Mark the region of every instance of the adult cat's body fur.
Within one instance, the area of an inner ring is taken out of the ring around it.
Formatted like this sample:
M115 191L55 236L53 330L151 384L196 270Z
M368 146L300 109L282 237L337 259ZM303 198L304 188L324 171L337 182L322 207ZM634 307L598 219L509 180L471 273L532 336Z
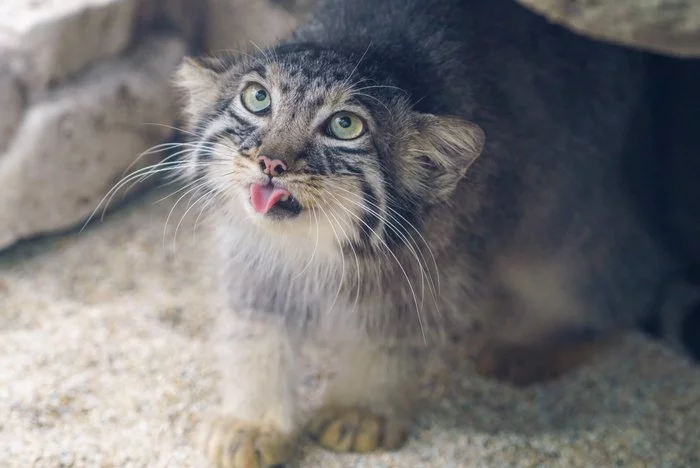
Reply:
M190 173L202 178L220 202L213 215L222 285L226 295L220 337L225 378L225 419L203 440L214 459L228 463L220 450L232 443L231 466L263 466L286 460L301 423L294 394L298 348L305 340L320 336L334 343L345 364L325 403L331 413L311 430L328 448L363 450L363 430L380 424L365 409L401 417L405 411L397 395L411 365L399 349L402 343L434 343L455 332L466 344L553 347L572 339L589 341L634 324L647 312L658 284L675 266L638 219L627 192L623 162L655 147L647 98L645 55L591 42L551 24L507 0L329 0L290 42L251 58L229 58L184 66L179 81L190 94L189 115L201 152L194 154ZM301 180L308 168L313 183L328 189L290 188L305 209L306 221L266 221L244 210L245 195L227 193L226 180L233 173L232 185L255 183L255 157L272 154L293 168L279 180ZM311 133L316 113L355 97L370 131L362 147L345 143L331 151L328 140ZM252 69L269 90L275 106L268 117L246 116L237 102L239 83ZM381 422L372 447L398 445L401 431ZM335 420L354 427L352 442L332 434ZM325 99L339 85L353 86L357 94ZM257 455L244 456L240 436L258 447Z

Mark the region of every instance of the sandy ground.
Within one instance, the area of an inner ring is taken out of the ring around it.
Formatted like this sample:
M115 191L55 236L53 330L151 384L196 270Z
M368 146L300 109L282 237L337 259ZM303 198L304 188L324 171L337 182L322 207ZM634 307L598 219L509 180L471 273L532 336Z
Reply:
M153 193L86 231L27 243L0 255L0 467L134 466L203 467L207 465L190 443L191 430L203 413L215 407L217 375L205 337L212 317L202 304L211 283L198 261L202 255L192 231L193 215L182 225L175 250L171 231L164 239L163 228L173 200L156 203L162 193ZM600 361L547 386L519 391L453 371L454 386L445 391L435 410L424 416L407 447L398 453L372 456L335 456L309 446L302 467L483 467L558 466L700 467L700 368L642 337L631 334L620 347ZM170 220L171 229L178 223L180 209Z

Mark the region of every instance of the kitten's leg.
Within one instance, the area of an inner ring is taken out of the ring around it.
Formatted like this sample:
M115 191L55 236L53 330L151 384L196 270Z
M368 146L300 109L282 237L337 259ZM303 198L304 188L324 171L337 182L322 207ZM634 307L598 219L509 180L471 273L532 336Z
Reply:
M199 434L199 443L213 463L220 467L247 468L280 467L291 460L298 435L299 423L296 395L297 371L297 347L295 341L280 324L269 321L257 320L227 314L219 328L216 339L222 368L222 410L220 414L203 425Z
M412 389L416 386L411 377L415 380L415 367L404 351L397 349L385 349L370 343L364 343L345 348L340 356L338 374L331 380L324 396L322 407L312 418L307 428L309 435L324 448L338 452L368 452L399 449L406 441L411 413Z

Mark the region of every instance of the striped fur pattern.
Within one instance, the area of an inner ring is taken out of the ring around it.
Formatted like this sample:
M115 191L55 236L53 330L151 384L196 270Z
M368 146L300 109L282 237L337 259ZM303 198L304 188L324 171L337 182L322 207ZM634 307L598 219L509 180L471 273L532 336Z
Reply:
M224 378L222 414L201 439L205 449L220 466L275 466L288 460L304 421L296 396L300 350L308 341L325 341L337 363L337 377L326 392L322 421L312 416L311 435L328 448L342 451L396 448L409 410L415 355L408 352L409 345L432 346L456 334L500 376L521 384L552 370L537 361L562 351L556 370L590 352L592 342L633 326L646 316L659 283L678 266L639 219L626 185L625 163L657 149L647 93L650 83L644 54L588 41L551 24L507 0L328 0L290 40L270 49L184 61L176 80L184 91L191 140L180 170L211 208L213 263L219 271L223 302L217 334ZM262 157L285 169L271 178L291 195L295 212L282 216L253 209L251 186L270 182ZM338 112L353 113L365 130L350 140L328 130ZM268 106L255 113L245 106L248 87L265 90L257 97ZM573 343L586 353L565 351Z
M387 78L381 86L357 74L356 68L363 56L347 56L320 49L286 46L256 57L191 60L180 71L180 80L190 92L189 115L198 146L189 159L185 171L189 178L200 180L204 189L225 202L220 244L236 246L226 255L234 271L249 271L255 284L270 284L269 295L260 295L254 289L237 295L238 307L267 311L286 310L285 317L293 327L307 328L308 324L332 316L326 327L336 327L336 320L354 320L353 329L386 334L394 325L379 325L383 320L406 325L400 334L431 331L440 333L437 264L421 226L430 220L433 206L446 202L481 151L484 133L473 123L451 116L438 116L413 111L405 93ZM290 170L278 178L304 208L299 216L284 221L255 213L249 202L249 185L267 180L256 160L262 154L285 161ZM326 122L337 111L349 111L361 117L368 131L356 140L344 141L328 135ZM249 83L258 83L270 92L272 107L262 116L245 109L240 96ZM366 304L367 298L380 297L387 281L394 282L397 272L403 277L380 302L384 309L395 311L393 317L373 312L380 304Z

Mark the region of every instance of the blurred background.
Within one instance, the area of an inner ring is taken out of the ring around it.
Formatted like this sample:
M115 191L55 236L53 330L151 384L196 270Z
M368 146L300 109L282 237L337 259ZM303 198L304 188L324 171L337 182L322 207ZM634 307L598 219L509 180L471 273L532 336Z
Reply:
M158 188L159 174L135 178L107 200L104 196L125 176L167 157L169 151L147 151L157 145L179 140L179 99L172 88L172 74L184 55L264 47L285 37L309 14L317 0L0 0L0 466L121 466L194 466L196 455L183 452L183 438L201 410L212 403L214 374L201 344L210 318L201 302L210 286L206 271L199 271L200 251L195 241L198 207L187 221L192 199L174 208L176 188ZM695 0L511 0L592 39L646 50L654 59L660 85L655 95L660 125L667 139L656 160L630 162L638 187L654 186L654 196L641 202L651 209L650 223L687 266L680 274L686 283L700 283L700 2ZM671 320L652 319L646 328L646 335L672 342L680 354L700 359L700 304L691 301L672 305ZM608 372L635 359L651 359L649 379L700 391L699 373L645 341L637 341ZM651 407L669 395L646 389L630 400ZM566 442L603 467L611 451L597 457L585 443ZM619 400L592 412L595 417L620 411ZM539 458L550 441L546 437L527 448ZM659 456L689 461L692 454L679 449ZM616 456L637 467L632 450ZM671 380L666 374L675 368L689 380ZM675 436L654 443L688 445ZM653 466L684 466L658 457ZM81 227L97 209L97 218L82 232ZM320 457L313 466L337 466ZM151 415L148 423L139 423L140 411ZM700 405L686 393L676 398ZM427 462L419 466L457 466ZM489 464L486 450L478 462ZM536 404L527 411L535 419ZM699 419L687 422L695 430ZM132 413L135 419L118 419Z

